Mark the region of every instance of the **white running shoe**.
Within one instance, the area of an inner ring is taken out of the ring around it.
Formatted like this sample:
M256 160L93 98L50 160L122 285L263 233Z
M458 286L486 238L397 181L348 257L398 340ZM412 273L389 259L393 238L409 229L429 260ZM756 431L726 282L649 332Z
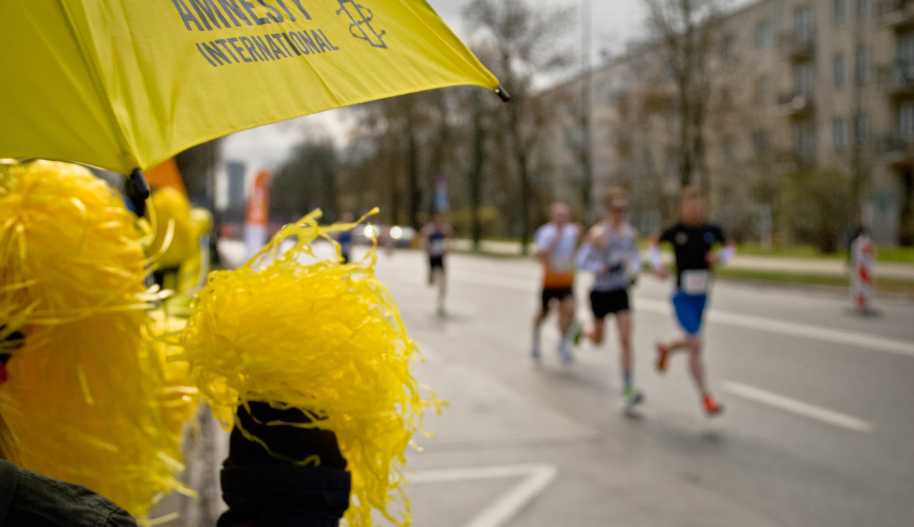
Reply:
M580 319L575 319L570 326L564 338L577 346L580 344L581 339L583 335L584 324Z
M561 339L558 344L557 349L559 356L561 360L564 364L571 364L574 360L565 340Z

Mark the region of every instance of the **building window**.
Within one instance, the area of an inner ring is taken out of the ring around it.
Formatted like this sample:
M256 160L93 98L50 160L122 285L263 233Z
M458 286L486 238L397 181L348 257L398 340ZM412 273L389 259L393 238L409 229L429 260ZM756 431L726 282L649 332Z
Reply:
M854 137L856 145L860 146L864 145L867 139L869 123L868 122L868 115L860 113L856 116L854 126Z
M754 100L756 105L762 107L766 106L770 100L769 91L770 93L770 82L768 76L761 76L756 79L754 89Z
M736 43L734 35L728 35L724 37L721 43L721 57L722 61L726 62L730 62L735 58L736 52Z
M872 5L871 0L857 0L857 11L858 15L862 20L867 18L871 15Z
M666 169L667 175L672 176L679 174L680 166L679 168L678 153L674 150L668 150L666 154Z
M843 150L846 146L846 127L844 119L841 117L834 117L832 124L832 140L833 148L838 151Z
M902 138L906 140L914 140L914 101L904 101L899 106L899 132Z
M767 19L757 23L755 30L755 42L756 48L761 49L771 48L773 41L773 31L771 21Z
M869 71L870 67L869 62L869 53L867 49L862 46L858 48L856 58L856 78L859 83L867 82L869 78Z
M808 97L812 95L813 91L813 65L810 63L795 64L793 68L794 76L794 96L801 96Z
M892 73L896 76L907 81L914 78L914 33L909 32L898 35L896 42L896 70Z
M735 139L731 136L726 136L723 141L722 149L723 159L725 163L731 163L735 161Z
M815 147L814 130L812 123L809 121L799 121L793 123L792 128L793 149L796 155L803 161L810 161L813 159Z
M796 8L794 12L794 37L796 42L805 42L812 39L813 35L813 11L812 7L807 5Z
M768 132L765 130L756 130L752 132L752 140L755 153L758 158L765 158L769 152L769 141Z
M732 89L726 86L721 88L720 97L720 105L721 109L728 109L732 108L733 104L733 100Z
M835 24L840 26L844 24L847 19L847 0L834 0L834 8Z
M833 82L835 88L843 88L845 84L846 73L845 70L845 60L843 54L838 53L834 56L833 65Z

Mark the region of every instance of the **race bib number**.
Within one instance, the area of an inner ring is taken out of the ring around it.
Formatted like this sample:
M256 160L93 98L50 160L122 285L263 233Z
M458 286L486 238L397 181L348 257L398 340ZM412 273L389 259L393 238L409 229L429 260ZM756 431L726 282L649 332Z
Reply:
M429 248L429 253L436 256L443 255L446 249L446 244L444 240L440 239L438 240L434 240L430 243Z
M709 288L711 279L711 275L710 271L704 270L687 270L682 272L681 279L681 290L685 293L691 295L699 295L706 294Z

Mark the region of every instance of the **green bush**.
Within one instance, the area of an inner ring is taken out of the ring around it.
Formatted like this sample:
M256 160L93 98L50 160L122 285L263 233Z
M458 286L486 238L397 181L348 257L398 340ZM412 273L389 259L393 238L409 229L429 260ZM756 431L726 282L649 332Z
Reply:
M855 205L852 201L849 177L838 170L819 167L813 167L793 173L789 177L782 196L782 205L783 219L794 243L813 245L826 254L836 253L840 247L842 237L851 220Z

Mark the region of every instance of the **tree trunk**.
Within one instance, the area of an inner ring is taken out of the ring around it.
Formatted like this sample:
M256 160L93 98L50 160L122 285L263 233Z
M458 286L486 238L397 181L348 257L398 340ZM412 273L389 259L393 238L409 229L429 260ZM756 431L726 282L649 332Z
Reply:
M518 112L519 104L514 106L511 112L511 132L515 158L517 166L520 183L521 194L520 198L521 212L521 255L528 255L528 246L530 238L530 212L531 192L527 162L527 157L520 128Z
M440 90L431 94L435 99L435 103L438 108L440 123L438 131L438 138L432 162L433 170L429 171L427 186L429 198L427 201L427 207L428 217L432 218L437 209L436 197L437 193L437 176L445 173L450 153L452 150L450 135L450 128L448 122L447 99L446 92Z
M479 252L482 232L480 217L480 211L482 204L482 190L483 176L482 171L485 159L485 130L483 121L485 108L479 90L473 90L472 95L473 156L469 177L471 188L471 215L473 250Z
M407 159L408 197L409 201L408 208L408 224L418 231L422 227L419 224L419 214L421 206L421 192L419 188L419 154L418 147L415 135L415 128L409 107L407 111L405 135L407 140Z
M693 145L692 115L694 110L690 97L693 86L692 68L694 67L694 29L691 16L692 8L691 0L681 0L680 7L683 21L686 27L682 36L673 37L681 39L680 51L681 56L677 57L681 71L677 77L680 103L680 184L683 189L692 183L692 176L695 168Z
M692 147L691 134L691 107L688 95L688 91L689 77L687 73L681 76L678 83L679 97L679 147L680 185L683 189L691 184L691 178L693 169L691 147Z

